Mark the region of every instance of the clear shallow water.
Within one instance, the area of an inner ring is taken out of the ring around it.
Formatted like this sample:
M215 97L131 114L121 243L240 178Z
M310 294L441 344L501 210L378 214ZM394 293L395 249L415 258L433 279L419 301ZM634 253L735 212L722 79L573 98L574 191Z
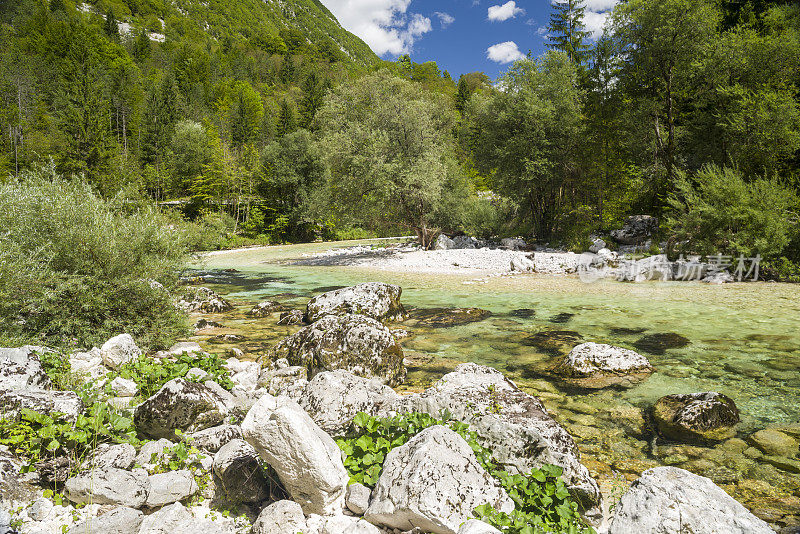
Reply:
M311 295L364 281L382 281L401 285L405 306L424 308L477 307L493 312L487 320L449 328L428 329L405 326L413 335L402 344L412 363L405 389L418 391L462 361L473 361L501 369L525 389L540 397L560 422L575 435L587 464L609 490L615 479L632 479L645 468L665 464L678 465L712 478L741 501L775 524L791 524L800 514L800 476L742 455L743 444L737 441L711 448L655 442L648 428L647 409L663 394L716 390L733 398L741 411L740 438L767 426L800 422L800 285L763 283L728 284L721 286L682 282L627 284L610 281L586 285L576 278L530 275L491 278L487 284L464 284L476 275L443 275L393 272L355 267L309 267L289 264L302 255L352 243L298 245L238 251L205 258L200 268L209 276L210 285L241 306L219 320L245 336L244 346L254 357L297 328L275 326L276 318L249 320L242 313L253 303L270 297L300 309ZM604 390L594 393L561 390L540 371L554 359L559 350L569 350L577 338L631 348L647 355L657 370L648 380L630 390ZM675 333L690 340L685 346L658 351L638 343L645 335ZM533 346L525 340L536 333L565 330L570 341L562 345ZM237 269L237 273L223 273L223 269Z

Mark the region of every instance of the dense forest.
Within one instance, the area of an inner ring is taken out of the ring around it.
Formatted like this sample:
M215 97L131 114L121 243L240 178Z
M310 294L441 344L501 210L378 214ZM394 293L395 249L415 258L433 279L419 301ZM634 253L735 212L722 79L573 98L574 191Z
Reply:
M550 23L550 52L518 61L495 82L478 71L454 79L433 62L415 63L407 55L391 62L378 59L361 40L345 31L319 2L310 0L216 2L144 0L101 0L77 5L67 0L25 0L0 6L0 176L11 178L49 166L62 176L81 176L100 196L141 195L179 208L184 217L218 230L227 239L204 246L227 246L249 239L269 243L415 232L426 246L439 231L487 236L520 235L537 242L584 250L589 234L602 234L620 225L628 214L651 214L661 218L663 238L673 245L691 243L692 252L762 255L789 275L800 256L797 197L800 145L800 7L795 2L722 0L625 0L616 7L602 37L593 41L583 27L583 2L558 0Z

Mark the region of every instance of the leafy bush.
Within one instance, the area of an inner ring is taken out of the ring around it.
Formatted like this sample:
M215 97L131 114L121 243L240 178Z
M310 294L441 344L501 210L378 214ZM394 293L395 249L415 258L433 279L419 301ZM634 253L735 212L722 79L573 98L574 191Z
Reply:
M40 171L26 174L19 179L0 185L0 287L0 337L16 340L22 339L51 346L63 346L75 343L85 346L98 345L113 335L129 331L141 345L157 347L168 345L187 330L185 317L172 303L168 289L176 285L186 252L185 237L179 228L170 226L154 206L123 195L107 200L98 196L88 184L80 180L68 180Z
M184 378L189 370L193 368L198 368L208 373L207 378L214 381L227 390L232 389L234 384L230 379L229 373L223 366L223 360L217 355L210 354L182 353L171 359L155 359L144 355L122 366L116 376L135 381L139 388L139 396L150 397L169 381L176 378ZM109 375L109 382L113 379L114 375Z
M686 251L708 255L720 253L736 256L754 257L758 254L765 258L778 256L789 244L798 226L797 198L793 191L774 180L762 178L747 182L737 170L710 165L703 167L692 179L681 173L676 180L676 192L669 200L673 212L666 222L678 243L687 243L681 247Z
M8 445L14 454L25 458L30 462L24 471L32 471L35 463L48 459L65 456L69 458L74 469L100 443L123 443L138 444L133 421L128 417L120 415L108 405L103 403L95 403L90 406L85 414L80 414L75 422L67 421L62 414L54 413L50 416L37 413L25 408L21 409L16 417L0 419L0 445Z
M419 432L433 425L445 425L463 437L473 450L479 462L491 476L497 479L515 503L515 509L509 514L497 511L487 504L476 507L475 516L508 534L594 534L593 530L585 525L580 517L578 505L572 498L561 477L562 470L559 466L545 465L527 475L510 474L500 468L494 460L490 451L478 443L476 433L470 430L467 424L451 420L449 414L443 413L441 420L424 413L404 414L389 418L378 418L360 412L354 419L349 434L336 442L346 455L344 464L350 475L350 482L374 487L378 480L387 454L393 449L406 443Z

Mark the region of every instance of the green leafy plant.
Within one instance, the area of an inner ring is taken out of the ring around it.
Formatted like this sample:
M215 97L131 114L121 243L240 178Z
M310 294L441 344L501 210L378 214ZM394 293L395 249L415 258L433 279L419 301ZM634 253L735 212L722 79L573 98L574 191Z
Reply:
M101 443L129 443L134 445L139 444L132 419L119 414L106 403L95 403L90 406L84 414L80 414L74 422L67 420L63 414L55 413L48 415L40 414L25 408L21 409L16 417L0 419L0 445L10 446L13 453L27 459L29 463L23 470L31 471L38 462L59 457L68 457L71 461L71 465L77 468L85 457Z
M218 355L191 353L183 353L170 359L156 359L145 356L141 356L135 360L124 365L118 373L120 377L134 381L138 386L140 395L146 397L153 395L167 382L176 378L184 378L190 369L198 368L208 373L208 378L216 382L226 390L230 390L234 385L222 360ZM110 377L109 382L114 378Z

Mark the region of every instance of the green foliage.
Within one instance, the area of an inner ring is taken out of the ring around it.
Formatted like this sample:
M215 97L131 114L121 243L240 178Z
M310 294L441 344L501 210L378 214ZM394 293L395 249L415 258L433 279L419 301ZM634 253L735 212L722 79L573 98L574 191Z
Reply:
M104 403L94 403L73 422L66 420L62 414L42 415L25 408L21 408L16 418L0 418L0 445L9 446L14 453L27 459L29 464L26 470L31 470L37 462L66 455L70 460L75 471L85 457L101 443L123 443L138 444L132 419L119 414L111 407Z
M30 340L51 346L79 345L86 346L98 345L119 332L130 332L143 346L167 346L186 331L185 317L172 304L170 293L166 289L176 285L186 250L185 238L179 230L169 229L165 218L150 204L122 194L108 200L99 197L89 185L80 180L66 180L43 171L28 174L0 185L0 226L5 230L0 236L0 316L5 336L27 336Z
M139 396L150 397L169 381L176 378L184 378L189 370L193 368L198 368L208 373L207 378L216 382L225 389L230 390L234 384L230 379L229 372L225 369L223 360L217 355L211 354L183 353L171 358L158 359L150 357L144 355L122 366L116 375L126 379L133 380L139 386Z
M691 177L680 173L677 182L677 192L669 199L674 212L666 221L677 242L686 244L681 247L686 251L709 255L721 253L736 256L755 257L758 253L764 258L772 258L780 255L797 233L798 217L798 199L792 191L773 179L760 178L747 182L737 170L708 165Z
M491 475L497 479L515 503L515 510L510 514L500 513L487 504L478 507L475 511L477 517L503 531L513 534L593 534L593 530L585 525L580 517L577 504L571 497L561 477L562 468L551 465L545 465L527 475L512 475L500 469L493 459L491 451L479 444L476 432L470 430L467 424L451 420L449 414L443 413L441 419L422 413L403 414L390 418L378 418L360 412L354 419L351 428L346 437L336 440L346 457L344 464L350 475L351 483L360 483L373 488L379 479L386 455L393 449L403 445L424 429L436 425L445 425L463 437L470 446L479 462Z
M585 30L584 19L586 9L584 0L555 0L552 5L553 9L548 30L549 43L546 45L550 48L564 52L573 63L580 66L586 63L591 54L590 47L588 43L591 33Z

